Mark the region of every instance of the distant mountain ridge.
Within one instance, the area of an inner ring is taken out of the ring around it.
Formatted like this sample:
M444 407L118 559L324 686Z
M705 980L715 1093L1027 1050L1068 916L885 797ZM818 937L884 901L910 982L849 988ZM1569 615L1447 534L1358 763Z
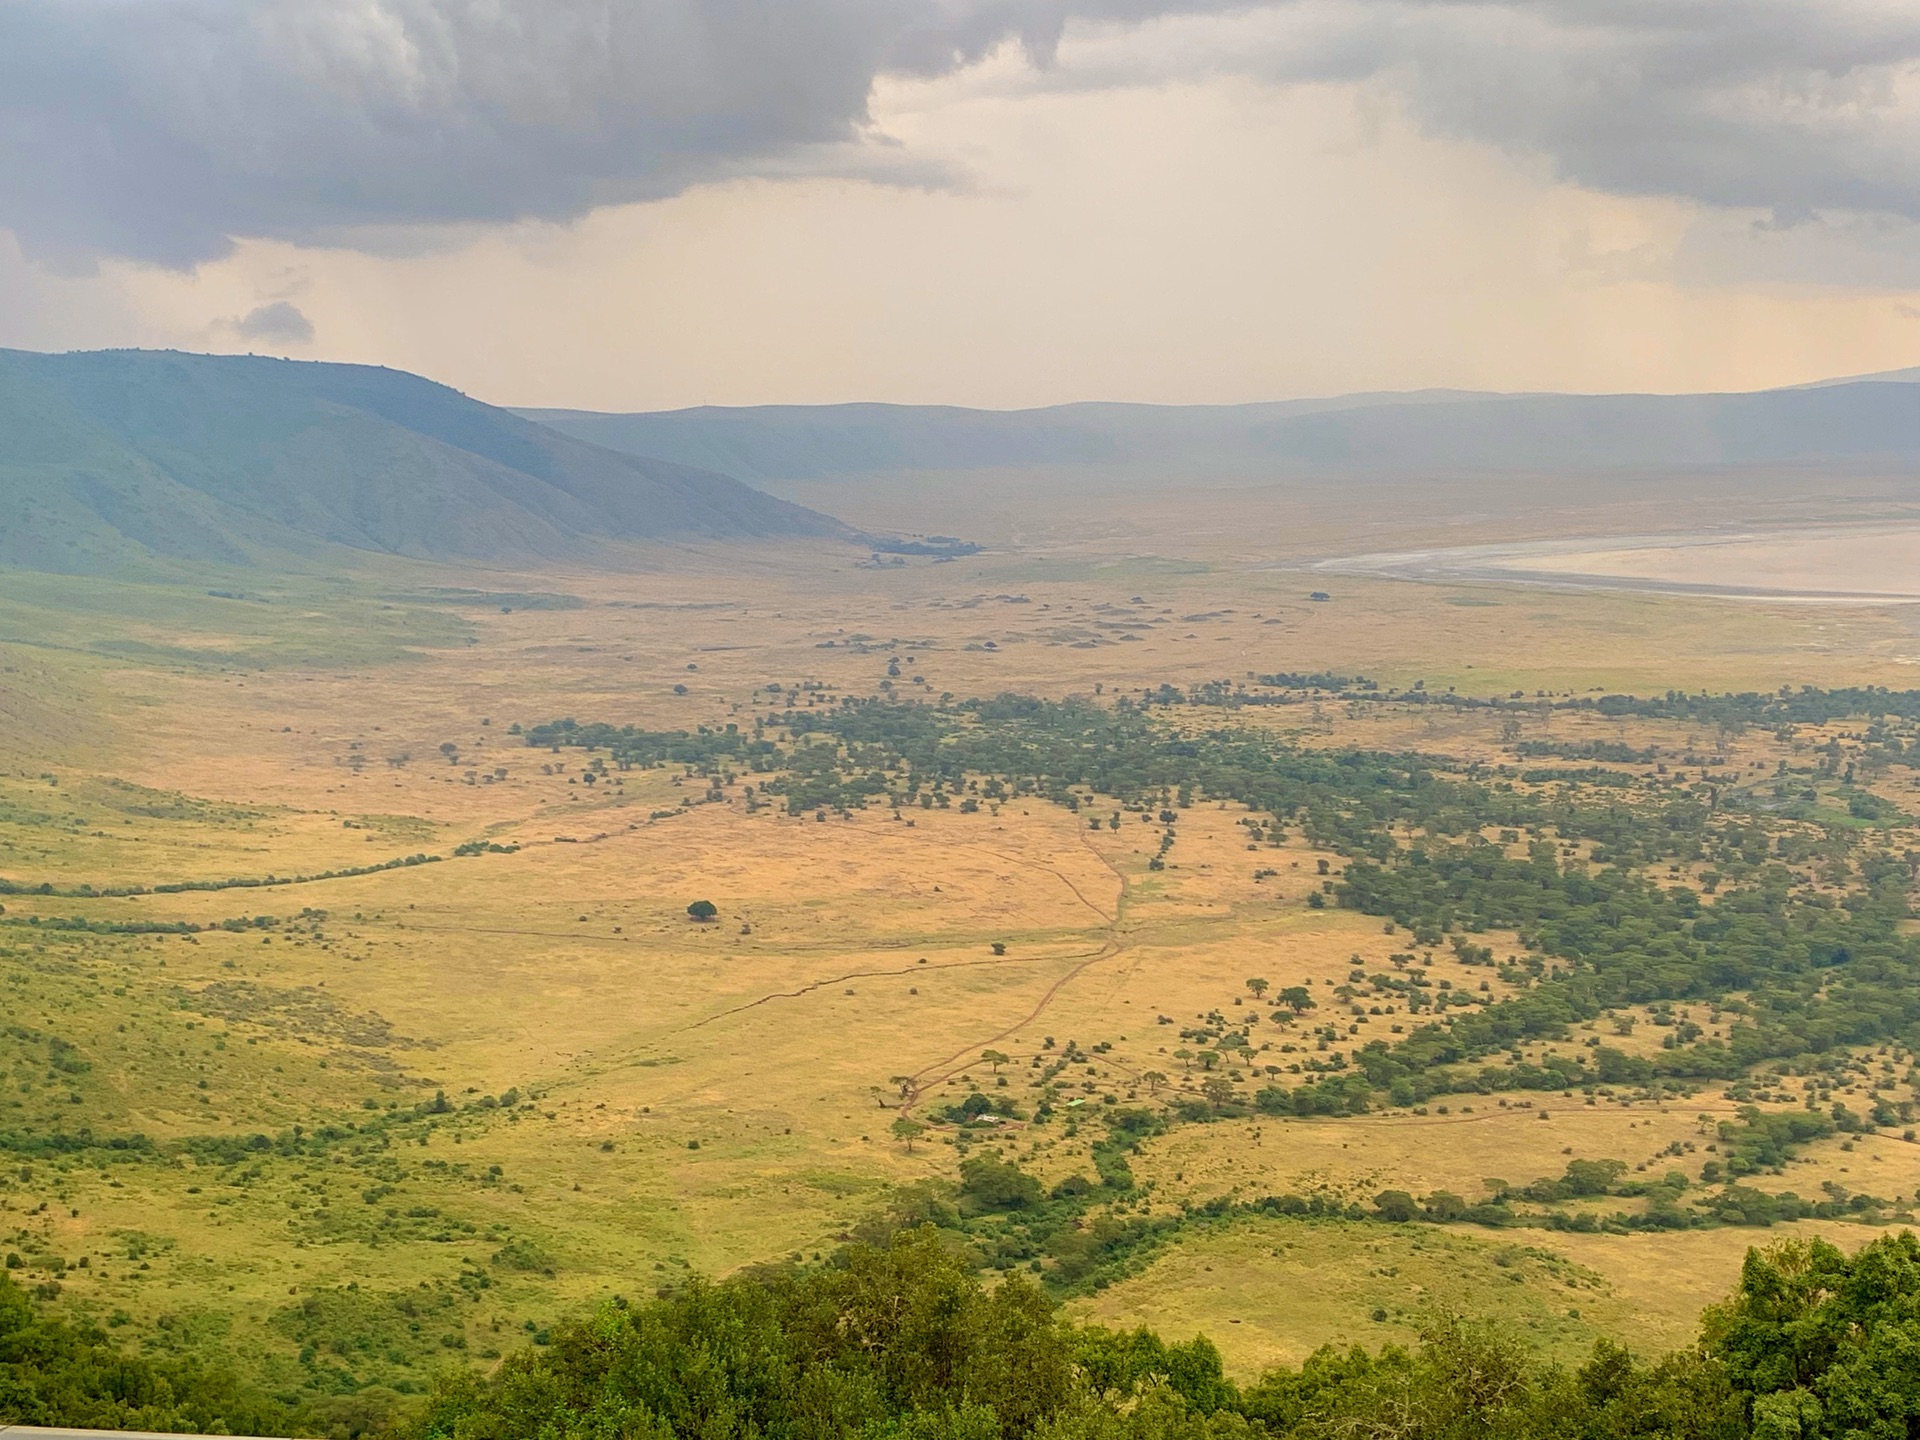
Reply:
M840 478L992 475L1081 477L1133 487L1507 472L1563 474L1819 464L1920 475L1920 369L1749 394L1598 396L1427 391L1217 407L1089 403L1020 411L870 404L715 408L634 414L497 409L416 375L375 367L143 350L50 354L0 350L0 565L103 574L158 560L248 565L296 556L337 564L351 550L429 559L517 562L592 558L613 541L821 536L862 540L839 521L765 492L825 496Z
M1828 388L1841 385L1865 382L1890 382L1920 384L1920 366L1854 376L1831 378L1792 388Z
M405 372L373 367L172 352L120 351L57 354L0 350L0 563L89 574L156 558L244 565L274 554L317 554L332 546L428 559L516 560L585 557L606 541L850 535L841 523L709 470L606 450Z
M843 476L920 471L974 471L1013 467L1114 467L1183 477L1310 478L1319 475L1480 471L1566 471L1788 464L1821 461L1910 465L1920 461L1920 369L1774 391L1696 395L1510 395L1452 391L1375 394L1230 406L1164 406L1086 403L1011 412L875 404L722 408L619 414L556 410L517 412L607 448L724 470L755 483L813 482Z

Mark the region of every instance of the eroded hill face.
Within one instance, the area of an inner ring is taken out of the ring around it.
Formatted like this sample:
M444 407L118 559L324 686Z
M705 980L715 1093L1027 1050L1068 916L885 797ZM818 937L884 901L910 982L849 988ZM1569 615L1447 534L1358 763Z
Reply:
M403 372L368 367L150 352L44 355L6 351L0 367L0 562L46 570L101 574L158 560L247 565L290 555L338 561L353 550L435 559L529 560L587 556L607 542L685 538L827 536L843 533L838 523L713 472L608 452Z

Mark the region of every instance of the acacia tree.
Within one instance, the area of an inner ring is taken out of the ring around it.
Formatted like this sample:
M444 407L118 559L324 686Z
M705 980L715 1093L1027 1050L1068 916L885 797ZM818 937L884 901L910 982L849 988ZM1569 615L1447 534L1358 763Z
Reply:
M925 1125L905 1116L900 1116L893 1121L890 1128L892 1135L904 1142L907 1154L913 1154L913 1142L927 1130Z
M1263 978L1248 978L1245 982L1246 987L1253 996L1257 1003L1270 986L1270 982Z
M991 1065L994 1075L998 1075L999 1067L1003 1064L1010 1063L1011 1057L1005 1053L992 1049L987 1049L982 1052L980 1057L982 1061Z
M1280 991L1277 997L1280 1003L1287 1005L1298 1015L1308 1009L1315 1008L1316 1003L1305 986L1296 985L1287 987Z
M688 904L686 912L691 919L701 923L711 922L719 914L717 906L709 900L701 899Z

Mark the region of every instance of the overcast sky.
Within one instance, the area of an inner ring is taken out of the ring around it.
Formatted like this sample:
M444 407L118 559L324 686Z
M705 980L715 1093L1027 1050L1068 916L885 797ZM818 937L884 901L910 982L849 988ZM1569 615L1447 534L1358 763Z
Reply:
M9 0L0 7L0 344L52 349L141 344L369 361L417 370L497 402L608 408L872 399L1008 406L1092 398L1215 402L1429 385L1583 390L1743 388L1920 364L1920 7L1907 0L1534 0L1530 3L1169 0Z

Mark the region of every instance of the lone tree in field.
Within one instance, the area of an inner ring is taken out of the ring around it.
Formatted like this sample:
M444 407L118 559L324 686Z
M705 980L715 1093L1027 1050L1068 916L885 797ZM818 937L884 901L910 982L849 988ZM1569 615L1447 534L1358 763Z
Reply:
M690 919L702 923L708 923L718 917L718 907L709 900L701 899L693 902L687 906L687 913Z
M904 1143L907 1153L913 1154L913 1141L925 1132L925 1125L905 1116L901 1116L893 1121L890 1128L893 1135Z
M1306 987L1297 985L1287 987L1279 992L1277 999L1298 1014L1315 1007L1315 1002Z
M1245 981L1246 987L1253 996L1257 1003L1270 986L1270 982L1263 978L1250 978Z
M1141 1078L1147 1085L1151 1094L1157 1095L1159 1088L1167 1082L1167 1077L1164 1073L1156 1071L1149 1071L1144 1073Z
M983 1051L980 1057L982 1061L991 1064L994 1075L998 1074L999 1068L1002 1064L1010 1063L1011 1056L997 1050L989 1049Z

